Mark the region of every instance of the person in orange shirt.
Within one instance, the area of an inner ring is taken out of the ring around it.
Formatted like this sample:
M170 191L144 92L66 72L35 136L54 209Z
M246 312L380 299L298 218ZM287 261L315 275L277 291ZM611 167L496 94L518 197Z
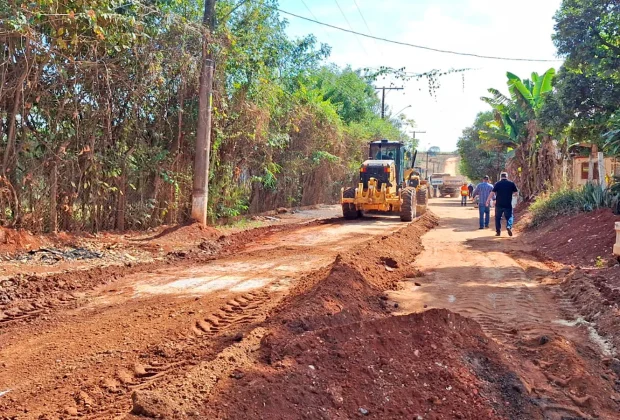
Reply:
M461 187L461 206L466 206L467 202L467 199L469 195L469 189L467 183L463 183L463 184Z

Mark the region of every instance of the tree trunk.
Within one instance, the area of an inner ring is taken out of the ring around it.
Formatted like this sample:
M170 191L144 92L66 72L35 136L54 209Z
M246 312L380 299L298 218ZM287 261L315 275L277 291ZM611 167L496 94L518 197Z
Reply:
M30 44L28 41L24 61L24 68L16 84L12 107L8 117L7 144L4 153L2 164L2 174L6 175L8 171L8 166L12 150L15 146L16 134L16 124L17 116L19 112L19 108L22 101L23 87L24 82L26 79L29 72L29 65L28 61L30 58Z
M121 176L119 182L118 199L117 203L116 224L116 229L122 233L125 229L126 205L126 186L127 182L126 171L123 166Z
M50 232L54 233L58 233L58 219L57 215L58 201L58 163L55 158L52 162L50 177Z

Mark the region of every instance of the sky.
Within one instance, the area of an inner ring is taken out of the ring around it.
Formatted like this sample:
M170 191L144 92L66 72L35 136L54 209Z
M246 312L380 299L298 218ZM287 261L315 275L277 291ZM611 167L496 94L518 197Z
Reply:
M553 17L562 0L318 0L280 0L280 9L337 26L365 33L384 38L441 49L492 56L553 60L558 58L551 38L554 23ZM427 80L405 82L387 79L377 81L374 86L403 86L405 90L387 92L386 103L394 114L400 113L417 121L414 130L427 132L416 134L422 151L431 146L437 146L443 151L454 151L463 129L473 124L476 113L491 109L479 98L488 94L487 89L493 87L507 93L506 72L510 71L523 78L529 78L532 72L544 73L550 67L559 68L561 62L527 62L480 59L421 50L387 43L350 34L282 14L289 21L288 34L294 38L314 33L319 42L329 44L332 49L329 61L342 67L349 65L353 68L375 68L381 66L397 68L405 67L407 72L421 73L433 70L470 69L464 72L442 76L436 98L429 95Z

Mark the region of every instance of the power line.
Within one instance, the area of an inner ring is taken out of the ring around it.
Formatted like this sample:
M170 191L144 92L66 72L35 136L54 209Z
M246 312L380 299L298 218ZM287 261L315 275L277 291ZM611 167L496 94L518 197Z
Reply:
M370 35L374 35L367 22L356 0L353 0L354 3L365 26L368 31ZM377 46L382 56L383 55L383 51L382 51L380 46L377 44L377 40L373 40Z
M388 39L371 35L340 27L309 18L274 7L266 5L266 6L278 11L281 13L321 25L326 26L341 31L376 40L399 45L441 53L487 59L510 61L537 62L559 62L564 61L559 59L539 59L517 58L494 56L490 56L478 54L439 49L405 42Z
M340 5L339 6L338 0L333 0L336 4L347 24L350 29L350 31L349 32L358 34L353 29L344 12ZM359 39L359 38L356 37L357 40L362 49L365 53L366 55L370 55L368 53Z
M301 0L306 9L315 20L319 20L318 19L311 10L304 0Z

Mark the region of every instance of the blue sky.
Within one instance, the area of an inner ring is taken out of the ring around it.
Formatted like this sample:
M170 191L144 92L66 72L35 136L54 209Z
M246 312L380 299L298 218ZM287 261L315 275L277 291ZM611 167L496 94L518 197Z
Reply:
M348 29L347 19L354 30L385 38L442 49L467 52L485 55L545 59L557 59L551 37L553 30L553 16L562 0L385 0L381 1L359 0L279 0L281 9ZM485 60L437 53L395 45L364 38L283 15L289 22L288 33L294 37L312 33L321 41L333 47L330 62L355 68L386 66L397 68L404 67L411 72L425 72L433 69L468 68L463 80L460 73L442 77L436 99L429 95L427 82L380 80L375 85L395 83L405 87L405 91L393 91L387 95L386 102L394 113L410 105L402 114L417 121L417 129L428 133L419 135L421 150L429 145L438 146L445 151L454 149L462 130L473 122L476 114L489 108L478 98L487 94L487 88L494 87L506 92L506 70L527 78L534 71L541 73L552 67L558 68L562 62L546 63ZM342 16L337 4L342 8L346 19ZM368 25L368 30L360 14L360 10Z

